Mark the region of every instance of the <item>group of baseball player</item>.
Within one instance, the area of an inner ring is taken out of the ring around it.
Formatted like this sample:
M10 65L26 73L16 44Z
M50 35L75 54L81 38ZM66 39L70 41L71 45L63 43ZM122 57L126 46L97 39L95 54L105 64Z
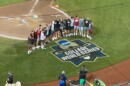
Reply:
M53 21L49 24L45 24L47 25L44 27L41 25L37 26L39 27L37 28L36 29L31 31L28 38L28 52L26 53L30 54L33 50L41 48L42 49L47 49L44 47L46 44L46 43L50 42L50 41L58 39L64 37L75 36L80 35L78 36L86 37L91 40L93 38L89 35L92 33L92 28L93 24L91 20L88 17L84 19L83 18L79 18L77 15L76 17L72 17L67 19L57 19Z

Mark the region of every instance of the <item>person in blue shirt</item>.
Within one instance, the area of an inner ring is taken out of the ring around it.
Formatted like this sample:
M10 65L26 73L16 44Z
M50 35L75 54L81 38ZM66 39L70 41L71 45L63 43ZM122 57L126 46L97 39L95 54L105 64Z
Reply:
M83 35L83 31L84 21L81 17L79 20L78 26L79 30L79 36L80 34L83 38L84 33Z
M66 86L67 78L65 74L65 71L61 71L63 72L59 75L59 80L61 80L61 79L65 82L65 86Z
M59 84L59 86L66 86L65 81L64 82L63 77L60 77Z

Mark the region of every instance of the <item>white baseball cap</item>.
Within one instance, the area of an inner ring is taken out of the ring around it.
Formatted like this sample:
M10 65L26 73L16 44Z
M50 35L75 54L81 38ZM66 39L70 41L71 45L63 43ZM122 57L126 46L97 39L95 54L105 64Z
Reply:
M65 74L65 71L62 71L62 74Z

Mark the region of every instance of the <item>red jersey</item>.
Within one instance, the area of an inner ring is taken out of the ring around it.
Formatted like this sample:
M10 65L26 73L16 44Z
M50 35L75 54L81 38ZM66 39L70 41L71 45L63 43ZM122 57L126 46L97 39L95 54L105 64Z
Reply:
M39 39L41 32L40 30L37 30L37 36Z
M79 18L75 18L74 21L74 26L78 26L79 20Z

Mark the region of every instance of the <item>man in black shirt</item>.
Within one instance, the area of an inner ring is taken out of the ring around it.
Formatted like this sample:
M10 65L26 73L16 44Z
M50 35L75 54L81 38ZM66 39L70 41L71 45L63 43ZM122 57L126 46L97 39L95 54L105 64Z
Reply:
M66 33L66 37L70 36L70 33L69 35L70 31L70 26L71 20L70 19L66 19L65 22L65 27Z
M90 29L91 25L89 18L88 18L84 20L84 29L85 33L83 33L87 35L87 39L88 37L91 41L92 38L89 33L89 32L91 28Z
M86 70L85 66L84 64L79 72L79 79L85 79L86 81L87 68Z

